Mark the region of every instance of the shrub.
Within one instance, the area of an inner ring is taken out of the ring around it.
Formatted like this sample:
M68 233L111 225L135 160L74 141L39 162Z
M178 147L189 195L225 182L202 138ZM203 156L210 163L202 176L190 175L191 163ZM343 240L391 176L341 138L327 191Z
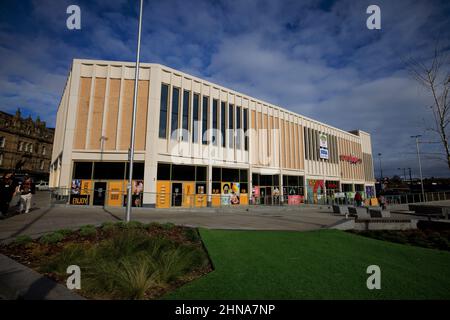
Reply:
M41 267L41 271L46 272L54 272L65 277L67 268L70 265L77 265L82 266L83 262L89 255L93 251L88 250L83 246L79 244L67 244L60 253L48 261Z
M57 231L59 233L60 233L66 237L66 236L71 235L74 231L70 229L62 229Z
M101 229L105 232L109 233L113 232L116 228L116 225L112 222L104 222L101 227Z
M187 240L192 241L190 242L195 242L199 240L200 238L200 237L197 230L192 228L188 228L184 230L184 234Z
M173 223L167 222L168 223L164 223L160 225L164 230L170 230L176 226Z
M145 228L145 226L142 222L136 221L131 221L127 223L126 227L130 229L141 229Z
M26 235L21 235L14 239L14 241L13 244L18 245L25 245L31 242L32 242L32 238L30 236Z
M87 237L89 237L95 235L97 232L95 226L91 225L85 225L87 226L82 226L79 231L80 236Z
M116 284L121 296L128 299L143 299L146 293L149 289L157 284L157 274L154 264L150 258L145 256L140 256L135 259L125 259L120 262L119 267L114 275Z
M66 237L61 233L56 231L56 232L51 233L43 235L39 240L40 243L45 244L52 244L57 243L63 240Z

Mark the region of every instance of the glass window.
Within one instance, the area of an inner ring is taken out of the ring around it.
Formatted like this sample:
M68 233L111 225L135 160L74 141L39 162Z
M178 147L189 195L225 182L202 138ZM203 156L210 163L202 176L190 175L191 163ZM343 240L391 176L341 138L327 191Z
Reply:
M239 169L223 168L222 169L222 181L237 182L239 182Z
M195 166L181 165L172 165L172 175L171 177L173 181L195 181Z
M212 170L212 181L221 181L221 168L217 168L213 167ZM219 188L220 190L220 187Z
M229 106L228 116L229 139L229 147L232 148L234 147L234 107L231 103Z
M226 145L226 138L225 134L226 128L226 106L225 102L221 102L221 135L222 147L225 147Z
M247 151L248 151L248 131L247 133L248 127L248 109L243 109L243 120L244 138L244 150Z
M74 170L73 179L91 179L92 177L92 162L75 162L74 165Z
M248 193L248 183L241 183L240 186L240 192L241 194L245 194Z
M240 182L248 182L248 174L247 170L243 169L241 169L240 172Z
M208 107L209 102L209 98L205 96L203 97L202 110L202 144L207 144L208 142L207 129L208 131L208 125L209 105Z
M133 162L133 175L132 179L144 179L144 163L142 162ZM126 166L126 179L128 179L129 171L129 164L127 161Z
M241 107L237 105L236 110L236 148L239 149L241 148Z
M253 173L252 176L252 184L254 185L258 185L256 186L260 185L259 180L259 174L257 174Z
M168 97L168 85L164 84L162 84L161 89L161 96L160 109L159 130L159 138L167 138L167 117Z
M185 90L183 94L183 118L182 123L183 133L182 140L187 141L188 141L189 135L188 133L190 132L189 123L190 103L190 91Z
M0 147L3 148L4 148L5 144L5 142L6 138L4 137L0 137Z
M180 95L179 92L179 88L174 87L172 93L172 104L171 125L171 137L173 140L177 140L177 137L175 133L178 128L179 124L179 99Z
M207 175L206 171L207 169L208 168L199 166L199 167L196 168L196 181L205 181L207 180L206 177Z
M198 94L194 94L193 99L193 128L192 133L193 131L192 138L194 143L198 143L198 132L199 112L199 96Z
M170 164L162 163L158 163L157 170L157 180L170 180L171 166Z
M278 186L280 185L279 182L280 182L279 179L279 175L273 175L273 184L274 186Z
M213 130L212 143L215 145L217 145L217 138L218 120L218 101L219 100L215 99L213 101L213 121L212 119L213 125Z
M112 179L121 180L125 179L125 163L123 162L95 162L94 165L94 174L93 178L96 179Z

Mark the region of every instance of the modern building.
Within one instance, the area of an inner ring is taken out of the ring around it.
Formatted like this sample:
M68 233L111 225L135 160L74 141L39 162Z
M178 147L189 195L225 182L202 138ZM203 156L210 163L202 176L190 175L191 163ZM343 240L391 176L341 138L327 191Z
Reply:
M162 65L145 63L140 65L138 93L133 191L136 205L163 207L178 206L196 206L245 205L251 203L267 204L315 202L342 197L352 197L354 192L359 191L367 197L374 196L374 175L370 134L359 130L348 132L319 122L280 107ZM50 176L50 186L68 190L71 204L123 206L126 192L134 86L135 64L126 62L86 60L74 59L58 110Z
M54 131L54 129L47 127L45 121L41 121L39 117L34 121L31 117L23 118L19 108L14 115L0 111L0 173L13 171L18 174L29 174L37 181L43 180L47 181L49 177L49 171Z

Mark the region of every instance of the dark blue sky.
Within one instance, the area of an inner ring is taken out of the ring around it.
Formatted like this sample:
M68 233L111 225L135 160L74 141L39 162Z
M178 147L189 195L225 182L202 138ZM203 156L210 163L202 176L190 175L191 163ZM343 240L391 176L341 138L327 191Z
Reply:
M414 176L418 173L414 142L409 135L423 134L426 141L433 142L439 139L426 129L432 126L432 115L427 108L432 102L426 91L415 83L404 67L403 60L411 56L427 61L438 38L443 48L450 48L450 1L347 1L234 0L220 1L150 1L145 2L141 61L161 63L173 67L278 105L346 130L359 128L372 134L374 155L381 151L384 175L400 174L399 167L412 167ZM130 61L135 60L138 0L112 0L92 1L36 0L4 1L0 5L0 109L11 113L20 107L26 115L39 116L53 126L57 108L72 58L108 59ZM423 144L425 176L450 176L445 163L434 154L440 151L438 144ZM81 7L81 31L71 31L66 28L66 7L75 3ZM381 9L381 30L367 30L366 25L366 7L376 3ZM378 157L374 171L379 175Z

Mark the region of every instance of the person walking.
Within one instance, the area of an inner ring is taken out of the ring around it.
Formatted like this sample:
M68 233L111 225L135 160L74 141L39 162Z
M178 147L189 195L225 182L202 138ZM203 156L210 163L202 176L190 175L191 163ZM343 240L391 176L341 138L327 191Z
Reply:
M362 197L360 193L361 192L356 192L354 200L355 200L357 207L360 207L362 204Z
M15 192L16 186L14 176L14 174L9 172L5 172L0 182L0 217L7 215L9 209L10 203Z
M32 197L35 192L35 186L31 178L27 175L25 175L25 178L22 184L18 187L18 191L20 195L20 213L29 213L31 206L32 201Z

